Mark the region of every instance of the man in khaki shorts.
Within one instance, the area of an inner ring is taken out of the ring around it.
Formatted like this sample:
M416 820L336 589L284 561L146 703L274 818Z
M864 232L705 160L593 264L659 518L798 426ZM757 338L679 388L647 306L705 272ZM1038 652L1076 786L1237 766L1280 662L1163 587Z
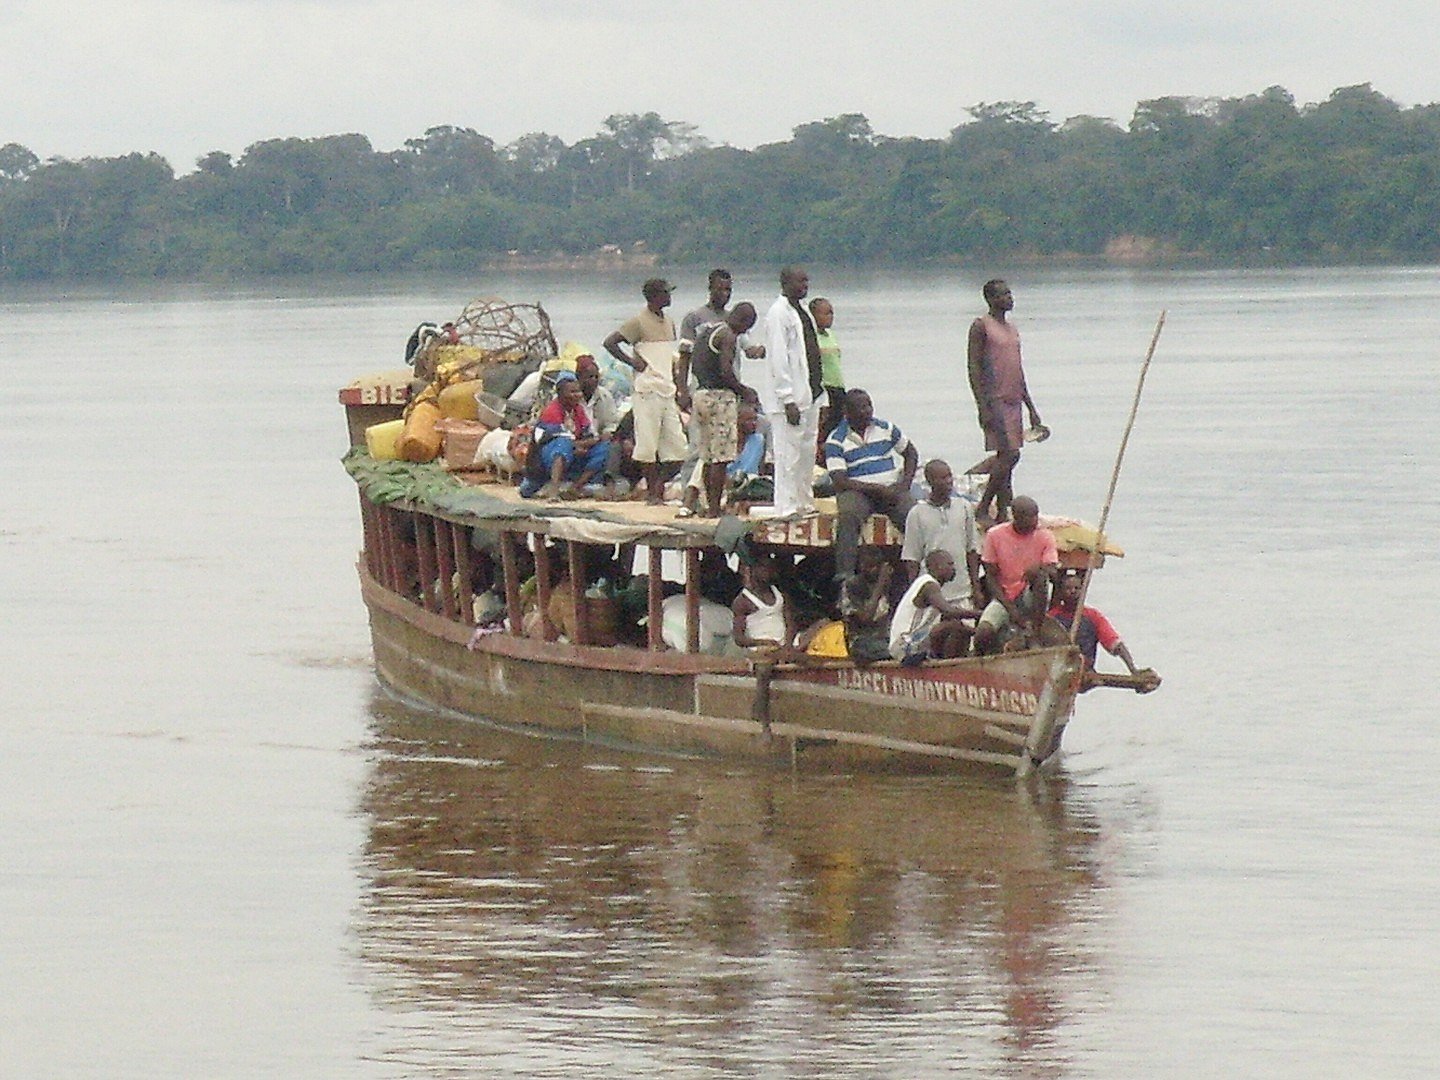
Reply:
M674 363L677 353L677 336L675 324L663 311L671 302L672 285L662 278L651 278L641 288L647 306L605 339L604 346L615 358L635 369L632 400L635 440L634 461L641 466L646 484L648 504L660 504L664 501L661 462L677 463L684 460L687 444L676 397ZM620 348L628 343L630 352Z

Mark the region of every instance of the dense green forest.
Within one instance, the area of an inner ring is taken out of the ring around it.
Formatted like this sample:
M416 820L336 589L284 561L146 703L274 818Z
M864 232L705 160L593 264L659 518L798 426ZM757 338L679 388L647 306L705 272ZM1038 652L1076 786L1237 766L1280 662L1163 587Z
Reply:
M532 133L504 146L469 128L435 127L396 150L376 150L364 135L273 139L253 144L238 158L211 151L183 176L157 154L44 161L15 142L0 147L0 280L95 276L212 277L241 274L470 267L500 258L574 255L638 246L671 261L899 261L985 256L1319 260L1433 260L1440 256L1440 103L1404 108L1366 84L1336 90L1322 103L1299 105L1282 87L1235 99L1160 98L1139 103L1127 127L1086 115L1055 122L1032 102L978 103L945 139L879 136L864 115L848 114L801 125L789 140L748 150L709 144L691 125L652 114L610 116L596 135L570 145L547 133Z

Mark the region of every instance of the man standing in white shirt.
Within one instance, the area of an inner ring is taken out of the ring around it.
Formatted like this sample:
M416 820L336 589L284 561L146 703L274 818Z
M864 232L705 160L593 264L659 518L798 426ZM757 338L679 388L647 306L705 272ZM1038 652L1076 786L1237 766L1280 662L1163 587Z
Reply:
M813 318L801 302L808 293L808 273L801 267L785 267L780 274L780 294L766 315L766 367L769 377L760 388L761 403L771 423L775 465L774 507L778 517L801 516L814 511L813 479L822 399L820 350Z

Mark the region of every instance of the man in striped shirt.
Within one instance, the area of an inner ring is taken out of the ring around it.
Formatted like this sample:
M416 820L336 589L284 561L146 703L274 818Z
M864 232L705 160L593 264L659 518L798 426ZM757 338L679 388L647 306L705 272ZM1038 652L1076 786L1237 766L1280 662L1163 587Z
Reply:
M836 578L843 582L855 573L859 534L863 523L874 513L884 513L902 530L908 513L916 502L910 490L918 467L918 451L894 424L874 418L871 398L864 390L852 389L845 394L844 417L825 442L826 466L833 481L837 499L838 517L835 539Z

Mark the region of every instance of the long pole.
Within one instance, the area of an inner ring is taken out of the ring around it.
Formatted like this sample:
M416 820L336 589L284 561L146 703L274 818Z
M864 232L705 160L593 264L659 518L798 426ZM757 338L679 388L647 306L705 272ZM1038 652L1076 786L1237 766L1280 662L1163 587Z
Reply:
M1082 620L1081 616L1090 584L1105 542L1105 530L1128 443L1136 418L1148 370L1168 313L1162 309L1140 372L1129 416L1116 458L1105 503L1101 515L1094 550L1090 553L1082 586L1070 632L1070 639L1072 644L1076 641Z

